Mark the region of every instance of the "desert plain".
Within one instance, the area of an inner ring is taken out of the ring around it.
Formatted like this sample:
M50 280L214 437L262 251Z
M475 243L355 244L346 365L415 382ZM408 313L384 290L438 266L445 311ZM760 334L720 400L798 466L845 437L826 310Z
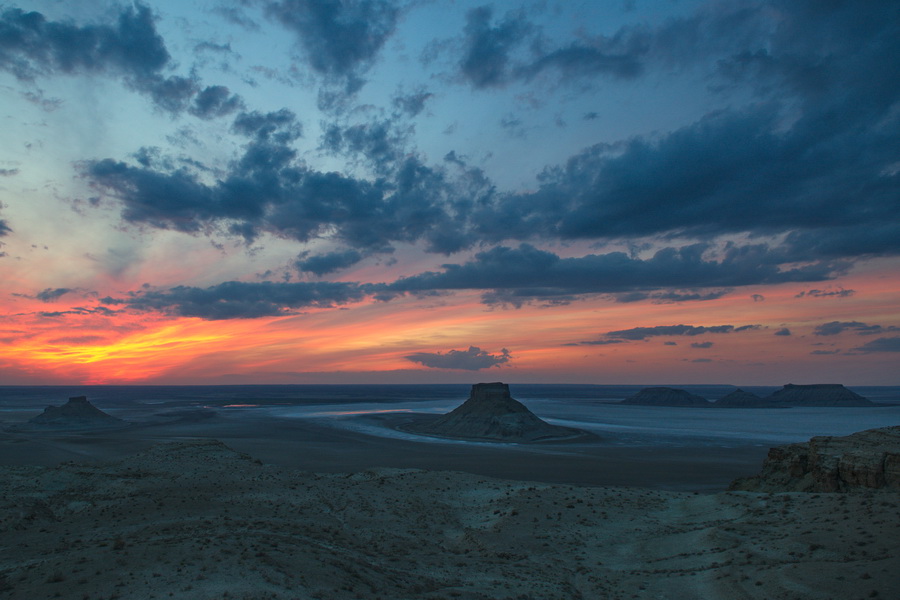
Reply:
M602 441L535 445L503 445L421 442L408 438L371 436L358 429L329 427L310 420L286 420L247 411L187 410L107 431L20 431L7 427L0 435L0 598L143 599L381 599L760 598L900 598L900 493L882 490L837 493L725 491L731 479L758 472L768 448L736 445L730 448L616 446ZM391 413L360 417L367 427L402 428L414 415Z

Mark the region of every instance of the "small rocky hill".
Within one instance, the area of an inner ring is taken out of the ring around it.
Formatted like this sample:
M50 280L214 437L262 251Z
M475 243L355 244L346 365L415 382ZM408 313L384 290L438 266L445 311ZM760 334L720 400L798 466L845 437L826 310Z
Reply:
M623 400L620 404L633 405L660 406L695 407L708 407L712 405L704 398L695 394L690 393L685 390L666 387L651 387L643 389L636 394Z
M97 408L87 400L86 396L78 396L69 398L68 402L61 406L49 406L40 414L30 420L19 428L35 430L40 429L92 429L126 427L128 423L110 415Z
M805 385L785 384L782 389L775 392L767 398L781 405L799 407L851 407L876 406L872 402L839 384L819 384Z
M883 489L900 492L900 427L896 426L863 431L842 437L830 436L814 436L809 442L793 444L771 448L759 475L736 480L730 485L731 490L770 492L799 491L812 492L843 492L870 489Z
M404 428L411 432L444 437L485 441L510 442L539 442L578 437L587 434L583 431L549 424L535 415L525 406L511 397L507 383L482 383L473 385L469 398L461 405L452 411L430 422L410 424Z

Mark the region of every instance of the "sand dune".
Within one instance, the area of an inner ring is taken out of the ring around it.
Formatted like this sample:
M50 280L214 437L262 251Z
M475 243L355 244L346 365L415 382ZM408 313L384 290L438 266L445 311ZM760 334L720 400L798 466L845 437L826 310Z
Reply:
M316 474L264 464L210 439L163 444L116 462L38 467L3 467L0 506L0 598L279 598L427 598L431 599L542 598L894 598L900 596L900 558L895 550L900 531L898 493L825 494L732 492L708 495L625 488L578 487L503 480L453 472L374 468L353 474Z

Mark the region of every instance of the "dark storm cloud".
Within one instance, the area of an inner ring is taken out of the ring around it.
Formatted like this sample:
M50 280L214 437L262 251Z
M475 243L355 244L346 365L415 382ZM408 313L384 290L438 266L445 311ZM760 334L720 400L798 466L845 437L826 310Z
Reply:
M609 35L592 35L586 24L580 24L574 40L558 42L548 39L538 26L527 20L522 12L510 12L501 19L495 19L492 8L485 6L467 12L461 45L444 44L444 50L451 49L461 56L458 67L463 79L476 88L500 87L514 82L529 81L544 73L554 74L561 80L589 81L599 76L616 79L636 78L653 68L679 69L698 63L708 62L709 56L720 56L724 59L758 48L759 38L776 29L768 12L762 5L703 8L694 15L667 21L654 28L644 25L623 27ZM734 78L727 66L720 66L721 71ZM597 113L588 113L587 118L595 118Z
M515 73L517 78L531 79L545 70L557 71L564 79L604 74L617 78L635 78L643 72L643 66L640 56L644 48L640 47L640 40L633 40L599 38L594 45L574 43L566 47L543 53L529 64L520 66Z
M853 348L854 351L863 353L878 352L900 352L900 337L894 337L890 338L879 338L867 343L860 347Z
M491 354L475 346L470 346L466 351L450 350L445 353L439 352L419 352L404 356L408 360L432 368L464 370L476 371L508 363L511 357L509 351L503 348L499 354Z
M837 2L824 5L799 2L751 5L720 5L686 19L671 21L657 29L633 28L613 36L658 69L664 58L675 63L715 65L713 78L724 84L750 86L759 100L746 108L717 111L686 127L654 138L637 137L614 144L597 144L570 158L563 166L545 169L536 192L500 195L473 215L472 225L480 238L496 241L534 237L587 239L680 234L709 237L739 232L788 233L784 248L796 261L900 254L900 205L896 201L900 183L894 148L900 144L900 123L891 111L900 97L899 37L900 5L893 3L868 4L865 11L853 3ZM501 25L489 26L490 12L483 9L470 14L466 60L474 56L475 40L485 39L484 61L469 68L475 86L500 85L517 71L509 63L514 42L504 33L518 22L510 18Z
M780 336L792 336L791 331L787 328L782 328L773 333L775 334L773 335Z
M704 342L691 343L691 348L701 349L705 349L710 348L715 344L711 341L708 341Z
M658 304L691 301L700 301L717 299L722 297L730 292L729 288L724 290L718 290L702 292L667 291L663 292L631 292L614 294L615 301L621 303L626 303L650 300L652 302Z
M828 336L841 334L845 331L853 331L861 335L872 335L897 330L898 328L893 326L885 327L878 325L872 325L856 321L833 321L816 326L814 331L814 335L821 336Z
M367 181L331 172L314 171L293 162L296 152L287 146L265 140L252 142L225 178L209 184L187 168L164 172L109 159L86 163L82 171L101 193L116 198L122 205L122 216L127 221L193 233L221 228L252 240L260 231L303 242L327 234L352 247L377 252L389 251L391 242L425 240L428 250L453 253L466 243L445 204L447 186L441 173L423 165L413 158L406 159L398 170L394 181Z
M568 344L571 345L610 345L614 344L625 343L625 340L617 339L606 339L604 340L597 340L581 341L576 344Z
M781 271L777 266L778 259L770 256L766 248L732 249L719 261L703 258L708 246L699 243L678 249L666 248L645 259L634 258L620 252L574 258L563 258L528 244L521 244L518 248L498 247L476 254L473 260L462 264L444 264L442 272L428 272L400 279L389 285L392 290L405 292L444 289L475 289L504 291L492 298L516 304L535 299L586 294L617 293L673 288L724 287L799 280L828 278L840 268L834 265L820 264Z
M491 192L490 183L476 170L461 167L459 176L450 179L444 169L427 166L414 154L400 152L396 131L388 126L352 126L325 136L335 151L360 154L383 176L372 180L313 170L299 160L292 144L303 132L293 113L285 110L270 113L242 112L233 120L232 131L248 139L243 151L216 180L210 180L208 168L139 155L138 166L111 159L81 163L81 171L102 196L115 198L122 206L122 216L126 221L192 233L227 232L252 240L263 232L302 242L326 235L353 249L370 253L391 252L393 242L423 242L430 252L453 253L475 242L465 234L465 219L472 204Z
M826 281L846 272L857 259L900 253L900 172L895 168L900 126L895 107L900 97L898 4L882 3L861 9L853 3L793 3L723 4L663 25L626 28L607 37L581 36L580 42L551 46L519 12L497 17L486 7L467 14L464 48L454 61L473 86L487 88L548 73L631 77L667 66L701 65L711 85L749 87L757 96L749 107L716 111L678 130L588 147L559 166L546 168L530 191L500 193L486 176L451 151L441 166L431 166L409 148L399 117L417 114L427 99L423 90L394 103L397 113L382 122L328 125L321 148L367 166L374 175L370 179L308 168L291 144L303 131L292 112L240 112L232 130L248 139L243 151L216 180L198 166L164 167L155 162L135 165L109 159L85 163L83 171L100 193L120 201L125 221L193 233L223 230L250 240L264 233L302 242L324 235L345 246L322 256L301 258L297 267L324 274L355 258L390 251L394 242L422 243L428 251L449 254L472 247L498 245L469 261L402 279L386 286L393 293L470 289L483 290L485 302L518 305L534 301L560 305L586 294L611 294L618 302L711 300L743 285ZM397 23L397 10L384 2L295 1L267 2L268 13L297 32L314 71L349 83L367 70ZM526 243L512 249L503 245L511 241L654 239L658 244L682 235L705 240L745 233L782 237L784 242L732 244L717 252L712 242L663 249L646 259L619 253L562 258ZM225 109L229 96L214 85L189 97L197 114ZM148 72L155 78L169 61L167 56ZM600 56L622 58L597 68ZM829 296L833 292L809 290L806 296Z
M812 244L807 236L799 234L790 237L786 247L797 255L835 257L900 252L900 237L890 238L900 214L896 198L900 177L883 173L891 156L882 140L883 132L866 136L850 132L840 144L828 130L817 131L817 139L801 131L777 132L776 112L768 105L739 113L716 113L653 142L638 137L616 146L598 144L571 158L564 166L544 171L538 191L525 194L508 194L475 215L481 235L496 239L539 234L569 238L595 238L661 234L716 235L741 231L774 232L801 229L842 236L864 224L876 225L876 240L844 249ZM867 143L881 145L879 158L871 157L873 150Z
M194 96L199 94L191 110L207 119L226 106L221 100L216 111L214 99L218 85L200 91L200 83L195 77L165 76L162 71L171 66L171 58L163 39L156 30L153 16L148 5L136 4L122 8L114 24L94 24L81 26L68 22L48 21L44 15L15 8L5 10L0 16L0 70L8 71L21 81L32 81L37 78L57 74L101 74L121 76L128 86L150 97L156 106L165 111L176 113L188 109Z
M17 168L11 169L0 168L0 177L9 177L17 175L21 171Z
M400 111L410 117L414 117L420 114L425 108L425 103L435 95L421 89L414 93L403 95L402 94L395 96L392 100L393 106Z
M489 7L485 6L470 10L466 16L464 51L459 67L464 77L476 88L482 88L506 84L510 76L510 52L524 41L524 35L531 27L522 14L509 14L502 22L495 26L491 24L493 17L493 10Z
M10 234L13 230L7 225L5 220L0 219L0 238ZM1 255L6 256L6 252Z
M384 175L394 170L405 153L404 147L408 132L397 128L396 123L390 120L357 124L344 127L334 124L327 126L322 138L322 148L335 155L342 155L352 159L360 159L370 165L375 173Z
M323 275L347 268L361 261L365 257L357 251L353 250L347 250L315 255L301 255L300 259L295 263L297 270L303 272L310 272L319 276Z
M302 135L302 126L297 120L295 113L285 108L267 113L261 113L257 111L243 112L236 116L232 125L232 130L238 134L250 138L255 138L260 141L265 141L271 138L278 143L284 144L297 138Z
M377 0L284 0L277 2L266 2L267 13L296 34L298 43L304 51L309 66L315 71L330 78L345 80L349 92L353 92L360 84L359 78L371 64L386 41L394 31L400 11L393 2Z
M104 306L99 306L95 307L74 307L68 310L62 311L42 311L35 313L38 316L45 318L57 318L69 315L89 315L104 316L108 317L115 316L117 312Z
M209 86L197 94L189 110L190 113L200 118L207 119L224 116L242 109L244 105L242 100L237 94L231 94L227 87L218 85L216 86Z
M141 81L153 79L170 59L163 40L156 31L149 7L139 5L123 9L115 25L89 25L81 27L68 23L48 21L41 13L25 12L20 9L7 9L0 16L0 66L20 79L27 80L56 71L66 73L89 72L101 72L107 69L117 69L134 76Z
M607 339L631 340L632 341L645 340L652 337L667 336L693 336L716 333L731 333L757 329L760 325L748 325L736 327L732 325L698 326L680 324L676 325L645 327L638 327L622 330L610 331L605 334Z
M527 20L522 12L510 12L496 23L492 8L484 6L469 11L466 16L460 60L458 67L463 78L475 88L500 87L515 81L530 80L545 71L553 71L564 79L605 75L617 78L633 78L643 71L642 59L649 49L648 42L651 37L641 30L624 29L610 37L598 36L592 39L571 42L561 47L554 47L541 37L539 28Z
M57 300L62 296L73 291L71 288L48 288L35 295L35 298L44 302L53 302Z
M796 298L800 298L805 296L814 297L849 297L855 294L855 290L840 288L836 290L824 290L813 289L806 291L801 291L795 295Z
M153 290L134 292L123 298L102 298L101 303L112 305L121 305L131 309L143 311L151 310L179 316L194 317L210 320L241 318L253 318L290 315L303 308L329 308L362 300L369 293L366 287L354 283L336 282L298 282L294 283L264 282L247 283L231 281L205 288L179 286L165 290Z

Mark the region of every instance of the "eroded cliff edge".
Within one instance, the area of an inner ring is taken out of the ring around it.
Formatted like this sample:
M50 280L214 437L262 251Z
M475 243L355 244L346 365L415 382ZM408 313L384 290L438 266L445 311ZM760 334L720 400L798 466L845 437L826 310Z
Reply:
M848 492L866 490L881 490L900 491L900 425L858 432L847 436L814 436L810 441L771 448L759 475L735 480L729 490L768 492L800 491L813 492Z

